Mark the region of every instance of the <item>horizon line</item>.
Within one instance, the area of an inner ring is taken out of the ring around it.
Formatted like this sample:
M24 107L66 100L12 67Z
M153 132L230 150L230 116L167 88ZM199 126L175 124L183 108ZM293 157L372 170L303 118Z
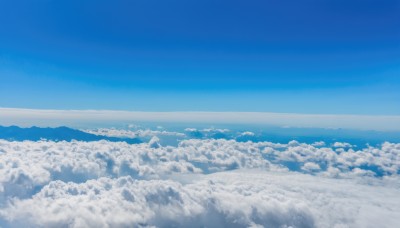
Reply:
M400 131L400 115L371 115L349 114L314 114L292 113L258 112L245 112L241 111L237 112L227 111L134 111L122 110L92 109L46 109L14 108L0 107L0 124L33 126L34 125L49 126L69 124L74 125L99 123L104 121L115 122L158 122L187 123L239 124L251 124L272 125L284 127L325 128L336 128L363 130L396 131Z

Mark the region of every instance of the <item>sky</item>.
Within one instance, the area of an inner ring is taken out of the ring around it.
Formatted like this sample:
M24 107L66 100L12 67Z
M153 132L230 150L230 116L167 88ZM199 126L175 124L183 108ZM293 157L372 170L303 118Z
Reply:
M301 129L320 128L334 130L346 129L375 131L384 132L400 132L400 116L392 115L341 115L281 113L253 112L159 112L146 112L103 110L66 110L34 109L0 108L0 125L10 126L15 125L26 127L37 126L46 127L65 126L65 125L76 128L88 128L112 126L128 126L134 123L157 123L162 125L167 124L183 124L187 127L193 127L197 125L210 126L248 127L253 126L266 127L277 126L292 131ZM337 136L342 136L343 132L339 131ZM315 133L319 136L320 132Z
M141 111L272 112L317 114L385 115L400 115L400 0L317 0L293 1L284 0L248 1L173 0L169 1L141 0L93 1L14 0L16 1L0 1L0 107L42 109L87 109Z

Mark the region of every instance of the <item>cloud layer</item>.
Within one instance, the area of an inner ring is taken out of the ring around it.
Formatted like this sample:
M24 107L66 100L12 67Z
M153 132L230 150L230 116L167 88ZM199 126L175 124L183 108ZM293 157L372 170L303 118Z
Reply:
M334 115L300 114L277 113L255 112L140 112L122 111L100 110L40 110L30 109L0 108L0 125L7 125L14 124L28 126L33 125L58 126L62 124L72 126L78 126L84 123L99 124L106 122L161 122L184 123L212 123L219 124L223 123L236 124L263 124L281 126L316 128L336 128L389 131L400 131L400 116L379 116L357 115Z
M36 141L11 142L0 139L0 226L7 227L35 226L54 227L133 227L188 227L337 227L396 227L400 225L396 217L400 207L400 180L398 176L400 168L400 144L385 143L378 147L369 147L359 150L345 143L336 143L328 147L322 142L307 144L292 141L286 144L266 142L240 142L222 139L191 139L180 142L178 146L163 146L159 144L157 137L153 136L149 143L132 144L104 141L86 142L76 141L68 142Z
M192 183L183 184L178 181L164 180L136 180L129 176L116 178L100 178L81 183L52 181L30 199L15 199L0 213L6 221L3 225L58 227L62 226L79 227L130 227L134 226L181 227L344 227L398 227L397 215L400 209L399 190L397 188L356 184L348 180L335 180L301 174L264 172L227 172L192 178Z

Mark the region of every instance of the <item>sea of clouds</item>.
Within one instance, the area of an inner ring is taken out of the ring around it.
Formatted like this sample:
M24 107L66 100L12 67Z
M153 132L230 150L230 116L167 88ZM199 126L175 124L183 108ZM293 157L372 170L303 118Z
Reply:
M136 131L132 137L150 137L148 143L130 144L122 142L97 141L93 142L73 141L27 141L17 142L0 140L0 227L286 227L400 227L400 144L386 142L378 146L367 146L362 149L343 141L328 145L324 142L304 143L293 141L286 143L260 142L241 142L232 139L188 138L187 134L168 132L160 129L155 131L145 130ZM94 133L124 137L131 136L132 131L111 129L89 130ZM174 136L181 139L177 145L164 145L159 141L162 136ZM227 130L202 130L203 134L210 132L223 133ZM243 132L243 136L251 136L252 132ZM187 128L186 133L196 131Z

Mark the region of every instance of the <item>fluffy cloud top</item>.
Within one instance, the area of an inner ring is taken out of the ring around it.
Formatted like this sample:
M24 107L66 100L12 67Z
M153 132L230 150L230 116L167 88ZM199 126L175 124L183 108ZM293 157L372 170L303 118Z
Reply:
M62 226L79 227L130 227L134 226L147 227L285 227L397 227L399 224L397 219L400 208L399 190L396 188L356 184L348 180L338 180L300 174L287 173L245 172L226 172L199 177L192 179L192 183L182 184L177 181L165 180L136 180L131 177L101 178L80 183L52 181L30 199L14 199L7 208L2 210L1 215L7 220L3 224L8 225L58 227Z
M176 146L162 146L154 135L150 143L132 144L105 141L87 142L74 141L70 142L33 141L13 142L0 140L0 226L5 227L89 227L188 227L378 227L398 227L400 223L397 219L400 208L400 181L398 177L400 166L400 144L385 143L378 147L369 147L358 150L348 147L327 147L321 142L312 145L292 141L286 144L266 142L238 142L233 140L197 139L184 140Z

